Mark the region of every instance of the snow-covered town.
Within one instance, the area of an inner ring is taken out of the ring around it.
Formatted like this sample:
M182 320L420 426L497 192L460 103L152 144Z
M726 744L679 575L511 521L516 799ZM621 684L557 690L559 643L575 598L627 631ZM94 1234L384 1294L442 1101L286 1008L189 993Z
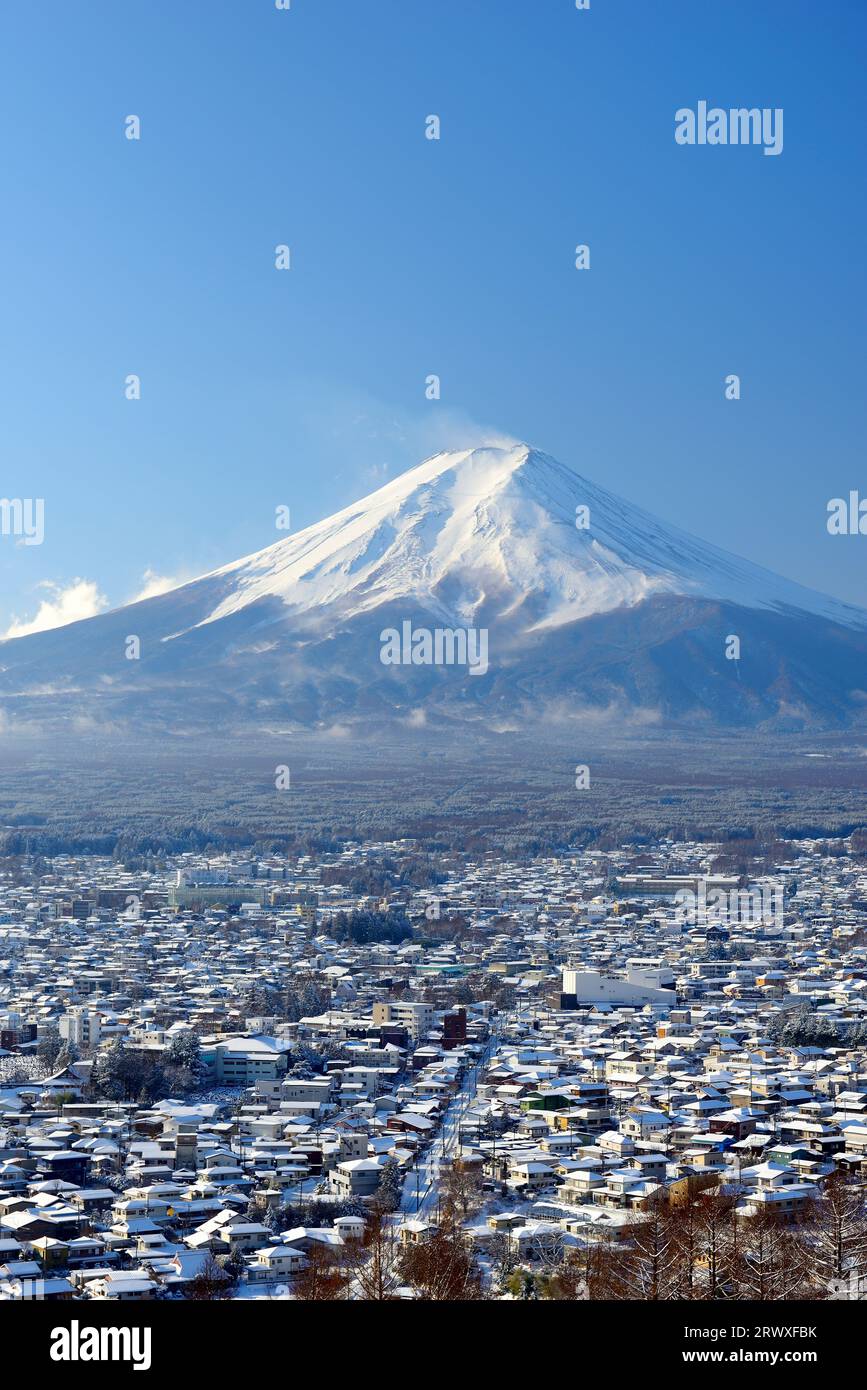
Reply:
M867 1153L867 860L859 840L789 842L778 863L756 862L752 874L711 845L683 842L573 853L521 863L445 854L431 867L411 841L350 845L336 852L295 857L190 854L129 865L93 857L17 858L0 877L0 1300L234 1299L815 1298L859 1297L867 1278L867 1234L862 1185Z

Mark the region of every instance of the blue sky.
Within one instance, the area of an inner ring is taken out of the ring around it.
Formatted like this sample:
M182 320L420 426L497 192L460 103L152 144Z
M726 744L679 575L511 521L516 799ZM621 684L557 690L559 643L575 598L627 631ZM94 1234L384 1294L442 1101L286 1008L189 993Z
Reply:
M0 633L30 622L45 602L72 616L103 599L115 606L141 591L145 575L187 578L277 540L273 508L289 504L295 529L321 517L434 451L499 433L527 440L665 518L807 584L867 605L863 538L826 535L827 499L867 485L864 452L866 6L858 0L731 0L725 5L644 0L594 0L586 13L566 0L295 0L287 13L265 0L93 0L7 6L0 31L2 158L0 405L3 497L45 497L46 542L28 548L0 536ZM679 147L673 139L676 108L709 104L784 108L785 149ZM591 244L591 271L573 269L575 243ZM274 270L274 246L291 245L293 270ZM741 375L742 400L724 400L723 377ZM142 400L124 399L126 374L141 375ZM424 400L427 374L442 377L442 400ZM425 116L441 116L441 141L424 139ZM124 117L141 117L141 141L124 139Z

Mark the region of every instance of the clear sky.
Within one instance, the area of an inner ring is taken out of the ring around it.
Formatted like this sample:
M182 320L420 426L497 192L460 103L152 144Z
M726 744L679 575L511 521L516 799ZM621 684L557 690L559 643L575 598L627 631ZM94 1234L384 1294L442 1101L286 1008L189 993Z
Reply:
M0 40L2 330L0 336L1 496L45 498L45 543L29 547L0 536L0 632L130 599L149 583L192 576L277 540L274 507L290 505L294 529L319 519L432 452L499 434L525 439L666 518L800 581L867 605L867 537L828 537L827 499L867 485L864 445L866 6L863 0L592 0L589 12L566 0L293 0L288 12L268 0L50 0L4 7ZM784 108L784 149L677 146L674 111L698 104ZM292 270L274 270L276 244L291 245ZM591 270L574 270L576 243L591 245ZM740 374L742 399L724 400L723 378ZM127 374L141 375L142 400L124 398ZM425 400L425 377L441 376L442 400ZM427 115L441 117L441 140L424 139ZM125 139L124 118L140 116L141 140Z

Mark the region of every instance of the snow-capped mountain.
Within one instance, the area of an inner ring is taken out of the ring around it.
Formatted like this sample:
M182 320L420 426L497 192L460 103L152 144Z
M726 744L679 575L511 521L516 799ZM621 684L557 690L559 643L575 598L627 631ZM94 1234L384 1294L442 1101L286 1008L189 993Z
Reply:
M322 727L358 720L477 721L501 729L581 716L792 726L850 723L867 710L867 612L804 588L658 520L525 444L439 453L337 514L171 592L70 626L0 644L0 702L8 718L65 723L83 719L179 730L201 730L220 720L253 728ZM422 649L392 665L383 664L383 631L409 629L486 631L485 671L429 662ZM128 636L140 640L140 660L126 659ZM741 643L739 660L726 655L732 635Z
M342 512L209 575L232 586L203 621L220 621L261 598L279 598L288 611L299 613L335 605L345 617L366 613L390 601L420 603L439 612L444 622L470 622L491 597L500 618L533 608L526 630L551 628L665 594L690 595L779 611L796 610L858 627L867 623L865 613L797 585L677 530L582 478L552 458L523 444L437 454Z

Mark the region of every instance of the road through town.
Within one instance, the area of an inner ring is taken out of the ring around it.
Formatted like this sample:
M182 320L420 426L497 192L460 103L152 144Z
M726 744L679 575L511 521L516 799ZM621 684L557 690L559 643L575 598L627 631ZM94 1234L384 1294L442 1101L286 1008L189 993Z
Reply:
M435 1208L439 1195L441 1176L445 1162L453 1153L459 1142L460 1129L465 1115L475 1096L479 1079L497 1044L498 1036L495 1025L483 1053L466 1073L458 1090L444 1113L441 1127L437 1136L428 1150L408 1172L404 1184L401 1209L406 1215L415 1214L422 1218Z

